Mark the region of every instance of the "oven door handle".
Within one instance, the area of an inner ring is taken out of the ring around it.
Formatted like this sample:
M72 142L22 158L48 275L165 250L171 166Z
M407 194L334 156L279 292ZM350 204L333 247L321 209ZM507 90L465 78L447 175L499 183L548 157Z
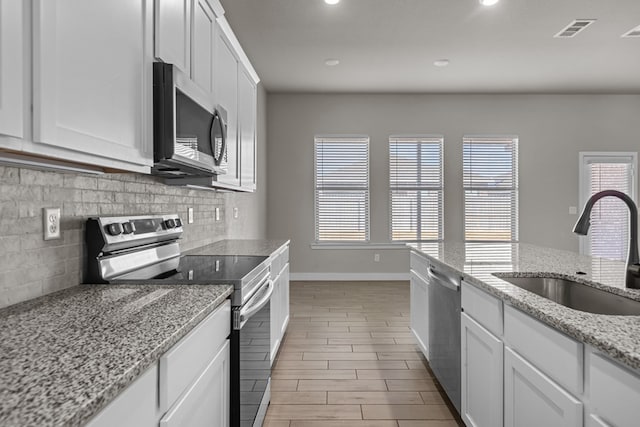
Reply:
M248 319L253 316L256 312L260 311L270 300L274 290L274 285L272 280L267 279L266 284L266 289L264 292L262 297L256 302L251 301L247 306L242 308L239 313L239 317L238 321L239 325L234 325L235 329L241 329Z

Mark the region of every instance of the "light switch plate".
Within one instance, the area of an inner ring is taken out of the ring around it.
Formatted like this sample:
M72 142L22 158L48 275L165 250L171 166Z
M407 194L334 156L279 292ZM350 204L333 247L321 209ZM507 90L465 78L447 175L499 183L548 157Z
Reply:
M577 213L577 207L573 206L570 206L569 209L569 214L576 215Z
M61 238L60 224L60 220L61 212L60 208L43 208L43 224L44 240L53 240Z
M221 208L217 207L215 209L215 221L219 221L220 219L220 209Z

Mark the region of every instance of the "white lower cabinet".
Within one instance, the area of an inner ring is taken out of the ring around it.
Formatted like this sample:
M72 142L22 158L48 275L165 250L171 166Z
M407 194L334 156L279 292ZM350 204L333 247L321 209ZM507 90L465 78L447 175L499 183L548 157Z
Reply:
M230 418L230 346L228 337L230 333L230 303L228 299L163 355L158 362L150 368L92 419L87 423L87 427L183 427L228 426Z
M583 425L583 405L581 401L571 395L511 349L506 346L504 357L504 381L505 385L504 396L504 426L509 427L538 427L542 426L551 427L579 427Z
M412 272L410 282L410 326L413 334L416 339L421 350L426 358L429 359L428 350L429 323L428 308L428 284L424 278Z
M271 270L271 279L274 285L274 291L271 300L271 311L270 315L271 329L270 356L272 364L280 346L288 325L289 319L289 254L288 245L283 249L281 249L272 255Z
M229 426L229 406L230 348L229 343L227 339L225 344L196 381L160 421L160 427L177 427L188 426L192 427L219 426Z
M158 372L157 365L153 365L105 408L86 424L86 427L128 427L151 426L157 425L157 402Z
M462 387L461 416L467 427L501 427L503 422L503 342L463 312L461 320L461 358L462 370L461 375Z

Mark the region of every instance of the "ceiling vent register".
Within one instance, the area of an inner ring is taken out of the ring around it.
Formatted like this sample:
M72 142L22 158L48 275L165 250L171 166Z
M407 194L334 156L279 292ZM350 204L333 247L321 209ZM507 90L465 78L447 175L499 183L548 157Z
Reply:
M640 25L636 27L627 32L620 37L627 38L640 37Z
M567 26L554 36L556 38L570 38L574 37L596 21L595 19L579 19L574 21Z

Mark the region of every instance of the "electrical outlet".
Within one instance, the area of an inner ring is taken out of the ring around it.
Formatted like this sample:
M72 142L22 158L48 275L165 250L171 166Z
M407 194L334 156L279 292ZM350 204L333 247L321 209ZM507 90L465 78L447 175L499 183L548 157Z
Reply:
M578 214L577 213L577 207L573 206L570 206L569 209L569 214L574 215Z
M215 221L219 221L220 219L220 208L216 207L215 210Z
M380 254L376 253L374 255L374 262L380 262Z
M187 213L188 220L188 224L192 224L194 221L194 211L192 207L189 207Z
M61 212L60 208L43 208L43 220L44 240L52 240L61 238L60 224L60 220Z
M239 217L239 209L236 207L234 207L233 210L233 218L236 219Z

